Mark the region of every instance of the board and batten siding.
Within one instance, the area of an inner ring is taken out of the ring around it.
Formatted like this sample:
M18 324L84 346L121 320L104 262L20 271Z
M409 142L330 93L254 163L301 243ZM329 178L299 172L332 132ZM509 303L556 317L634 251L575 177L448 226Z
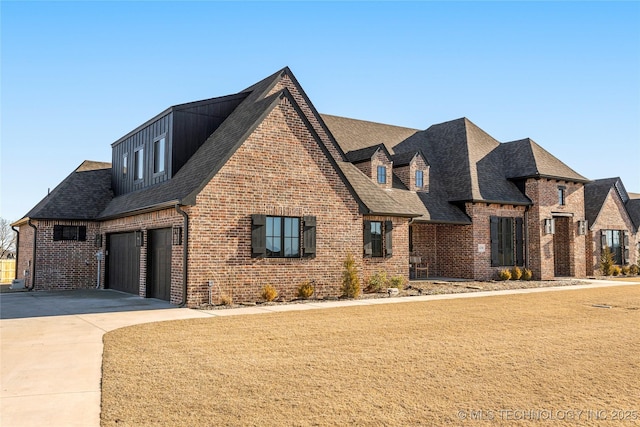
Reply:
M173 112L168 113L154 120L116 142L112 146L112 161L113 169L112 173L113 189L116 196L142 189L170 179L172 166L171 162L172 140ZM154 155L154 141L164 136L165 140L165 163L164 172L154 173L153 167ZM143 177L139 180L134 180L134 162L135 152L141 148L143 149ZM125 153L127 164L124 165ZM123 171L126 165L126 175Z

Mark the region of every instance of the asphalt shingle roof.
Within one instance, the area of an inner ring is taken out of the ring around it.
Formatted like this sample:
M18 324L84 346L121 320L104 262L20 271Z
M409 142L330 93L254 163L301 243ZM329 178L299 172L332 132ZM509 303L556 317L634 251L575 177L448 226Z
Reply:
M587 183L588 179L579 174L555 157L529 138L505 143L500 146L504 160L504 165L506 172L506 177L511 179L537 177L560 179L576 182Z
M114 196L111 190L111 163L89 161L85 161L69 175L43 199L24 216L34 219L94 220Z
M275 85L286 69L283 69L247 89L251 92L208 139L203 144L172 179L145 189L116 197L101 214L102 218L110 217L165 204L193 204L198 193L220 169L268 113L278 102L282 95L282 91L265 98L265 94Z
M585 211L585 217L591 227L596 222L608 195L612 192L618 195L624 205L626 211L637 230L640 225L640 199L634 199L630 197L631 195L627 193L621 180L619 177L614 177L595 180L584 185Z

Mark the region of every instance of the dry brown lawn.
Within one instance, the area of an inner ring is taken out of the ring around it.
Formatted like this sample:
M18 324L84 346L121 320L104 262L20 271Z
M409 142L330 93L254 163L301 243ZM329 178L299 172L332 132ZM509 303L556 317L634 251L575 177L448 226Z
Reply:
M105 335L101 420L103 426L140 426L149 425L184 426L242 425L289 426L325 425L408 426L485 425L619 426L640 425L640 285L582 290L567 290L532 294L406 303L154 323L119 329Z

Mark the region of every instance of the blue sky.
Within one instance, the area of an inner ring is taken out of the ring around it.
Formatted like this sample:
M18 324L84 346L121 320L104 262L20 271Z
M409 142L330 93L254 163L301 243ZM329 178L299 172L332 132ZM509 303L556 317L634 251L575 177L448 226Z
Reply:
M234 93L289 65L319 112L422 129L434 124L465 116L501 142L530 137L575 170L591 179L620 176L629 192L640 192L640 5L634 2L125 2L1 2L1 216L14 221L20 218L84 160L111 161L110 143L171 105Z

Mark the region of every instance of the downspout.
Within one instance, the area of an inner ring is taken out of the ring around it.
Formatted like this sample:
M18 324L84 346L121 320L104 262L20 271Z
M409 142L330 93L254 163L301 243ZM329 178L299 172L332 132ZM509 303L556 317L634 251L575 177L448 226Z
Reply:
M179 305L179 307L184 307L187 302L187 290L188 268L188 242L189 232L188 234L189 219L188 214L182 210L179 204L175 205L176 212L183 216L184 220L183 221L183 255L183 273L182 271L183 288L182 301Z
M14 279L18 279L18 264L19 256L20 238L20 234L19 229L17 229L13 226L11 226L11 229L15 232L17 236L16 238L15 257L16 263L16 267L14 270Z
M32 223L30 218L28 221L28 225L34 229L34 235L32 255L32 281L31 286L29 289L30 291L34 290L36 283L36 264L37 242L37 236L38 228Z

